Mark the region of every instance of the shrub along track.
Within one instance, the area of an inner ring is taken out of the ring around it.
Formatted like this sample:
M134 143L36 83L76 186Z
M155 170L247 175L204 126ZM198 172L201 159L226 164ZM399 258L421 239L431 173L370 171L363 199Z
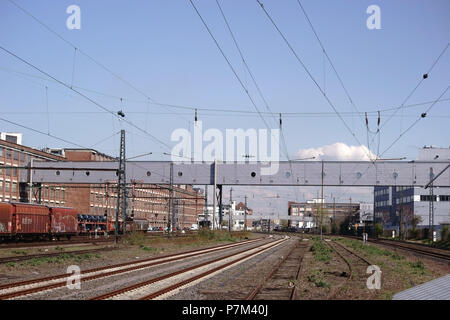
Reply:
M289 252L272 270L269 274L246 298L246 300L295 300L296 296L296 285L299 279L303 258L310 245L304 243L298 242Z
M206 253L224 250L249 244L263 240L263 238L243 241L237 243L221 245L179 253L145 259L108 266L81 271L81 282L95 280L115 275L122 274L159 265L170 262L197 256ZM63 287L67 285L67 279L72 275L65 273L48 277L2 285L0 287L0 300L20 297L35 293L40 293L45 291Z
M225 256L204 262L167 274L130 286L116 290L94 298L91 300L120 299L130 299L149 300L157 298L163 298L168 294L170 295L177 292L187 285L192 285L212 276L236 264L240 263L287 241L287 239L276 240L248 249L248 248Z

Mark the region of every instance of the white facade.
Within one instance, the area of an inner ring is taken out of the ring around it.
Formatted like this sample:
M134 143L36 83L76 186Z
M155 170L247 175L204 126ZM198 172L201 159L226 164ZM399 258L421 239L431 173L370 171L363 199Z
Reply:
M0 139L3 140L21 145L22 145L22 133L16 133L0 132Z

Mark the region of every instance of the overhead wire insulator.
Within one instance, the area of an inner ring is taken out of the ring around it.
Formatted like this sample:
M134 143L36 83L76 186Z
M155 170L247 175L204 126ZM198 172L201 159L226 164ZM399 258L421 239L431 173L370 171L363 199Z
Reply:
M368 119L367 112L365 112L365 117L366 125L368 128Z
M421 114L421 117L424 118L427 116L427 113L425 112Z
M427 79L428 78L428 74L423 74L423 79Z
M194 119L195 117L195 121L196 123L198 119L197 108L195 110L195 116Z
M279 120L280 130L282 127L282 115L283 114L279 113Z
M377 124L379 128L380 122L380 111L378 111L378 121Z

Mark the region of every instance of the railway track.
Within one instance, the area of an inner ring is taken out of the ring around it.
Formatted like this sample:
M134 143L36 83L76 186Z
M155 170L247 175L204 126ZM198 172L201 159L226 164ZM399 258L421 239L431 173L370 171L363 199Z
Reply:
M299 279L303 257L309 245L302 243L296 243L296 244L281 261L277 264L275 266L265 279L246 297L246 300L265 300L269 299L284 300L294 300L296 296L296 284Z
M351 285L354 290L359 290L363 291L367 290L366 284L367 278L366 270L368 266L372 265L372 263L362 256L354 251L347 248L347 247L336 241L330 241L326 244L344 261L347 266L349 271L348 275L345 280L341 285L330 292L327 299L334 299L340 293L340 289L347 285Z
M237 243L222 245L173 254L124 263L81 271L81 282L96 280L116 275L123 274L156 266L175 261L197 256L202 254L219 251L254 243L264 240L263 238L252 240L248 240ZM41 293L50 290L66 286L68 277L72 275L69 274L60 274L52 276L3 285L0 286L0 300L22 297L36 293Z
M414 254L426 257L431 258L438 261L450 263L450 251L442 249L434 248L421 244L417 244L409 243L404 241L381 239L368 239L369 242L372 243L384 246L401 250L407 251ZM362 240L360 237L352 236L339 236L342 237L358 240Z
M246 249L218 258L204 262L167 274L157 277L117 290L92 298L92 300L121 299L129 299L148 300L164 298L167 294L172 294L177 291L188 285L192 285L225 270L226 269L251 258L274 247L279 245L288 239L280 239L278 240L273 240L268 243L261 244L251 249Z
M7 249L24 248L39 247L62 246L78 244L92 244L113 242L115 239L107 238L100 238L94 239L86 237L81 238L83 239L77 240L58 240L52 241L34 242L12 243L4 243L0 244L0 249Z
M107 248L100 248L81 250L70 251L64 252L60 252L40 254L25 255L21 256L16 256L4 257L0 258L0 264L2 264L12 262L17 262L29 260L34 259L47 258L52 257L56 257L64 254L69 255L77 255L91 253L101 252L114 250L116 248L109 247L105 247Z
M114 235L110 235L106 239L103 235L99 235L97 238L86 236L76 236L71 238L71 240L63 239L65 240L60 240L29 242L8 242L0 243L0 249L28 248L35 247L63 246L69 245L80 244L92 244L114 242ZM175 233L168 236L167 233L161 232L152 232L144 233L145 237L154 238L168 237L172 238L189 237L193 237L198 234L195 232L182 233L180 232Z
M408 244L403 242L399 243L394 243L397 241L381 240L376 240L372 239L368 241L370 242L386 246L393 248L407 251L416 254L428 257L437 260L444 261L450 263L450 252L446 250L439 249L433 248L427 248L421 245Z

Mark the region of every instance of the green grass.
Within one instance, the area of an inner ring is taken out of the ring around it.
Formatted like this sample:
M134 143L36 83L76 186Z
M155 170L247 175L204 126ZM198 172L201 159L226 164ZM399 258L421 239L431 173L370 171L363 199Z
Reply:
M331 283L327 282L324 280L324 276L322 270L317 270L319 271L311 272L308 276L308 281L312 282L318 287L324 287L329 288L331 287Z
M331 257L331 249L324 243L319 240L315 239L314 238L314 242L310 249L313 253L315 260L320 261L326 262L330 261Z
M11 252L14 254L22 255L26 255L28 254L26 250L12 250Z
M94 258L94 257L99 258L101 254L96 254L94 255L90 253L78 254L62 253L57 256L53 257L33 258L29 260L28 260L23 264L33 266L38 266L44 264L59 264L64 263L68 261L82 262L86 260L90 260Z
M422 261L419 260L415 262L408 262L408 265L413 273L421 275L424 275L425 273L425 266Z
M157 252L160 250L157 248L149 247L142 245L141 244L140 249L144 250L142 251L153 252Z

